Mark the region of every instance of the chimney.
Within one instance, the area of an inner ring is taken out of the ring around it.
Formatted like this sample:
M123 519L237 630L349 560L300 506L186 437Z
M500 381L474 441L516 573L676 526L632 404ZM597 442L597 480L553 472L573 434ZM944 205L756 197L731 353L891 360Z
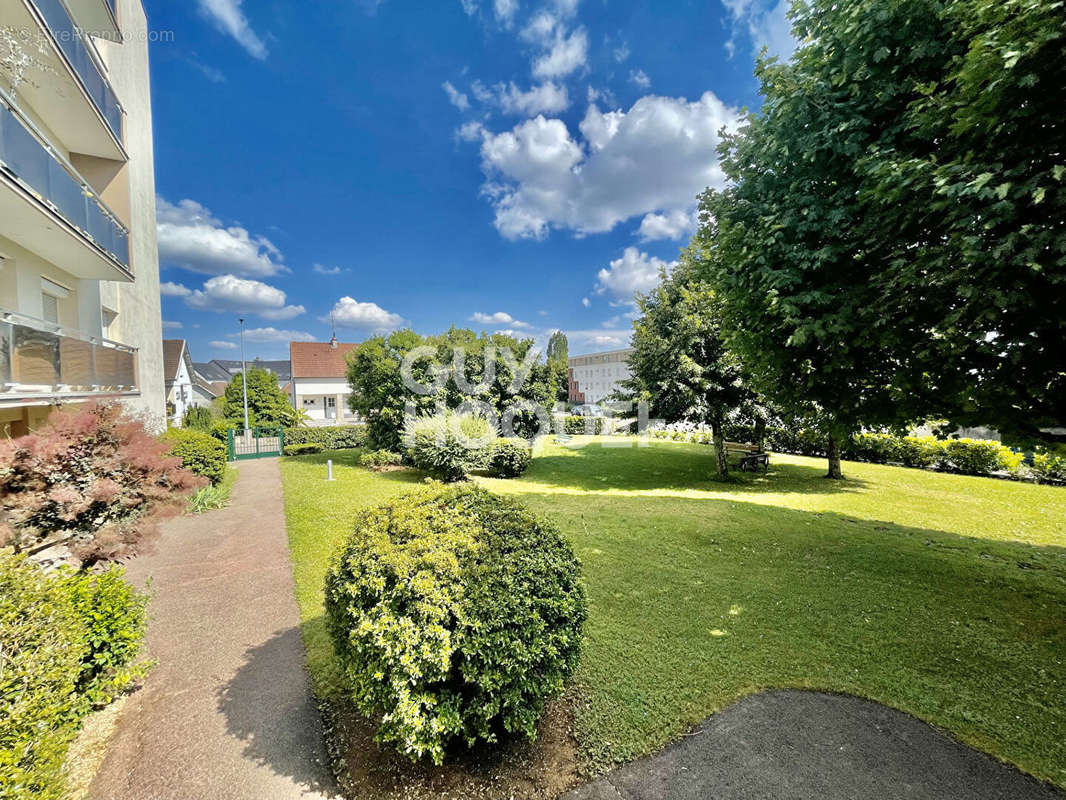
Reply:
M329 343L331 349L336 350L338 346L338 342L335 336L335 334L331 339Z

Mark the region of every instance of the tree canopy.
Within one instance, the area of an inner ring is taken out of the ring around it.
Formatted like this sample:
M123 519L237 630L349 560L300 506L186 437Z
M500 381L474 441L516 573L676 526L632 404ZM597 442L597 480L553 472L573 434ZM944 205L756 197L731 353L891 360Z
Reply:
M651 416L672 422L687 421L710 425L714 439L719 475L726 473L723 428L727 415L753 398L743 381L740 363L727 348L722 332L723 310L721 300L697 271L699 260L690 247L682 255L678 266L669 275L663 271L660 284L649 293L636 297L640 315L635 321L629 365L633 376L622 385L636 399L648 402Z
M562 331L556 330L551 335L548 342L546 353L547 362L557 389L555 399L566 402L569 397L569 368L568 339Z
M722 164L731 186L701 196L700 270L722 298L729 343L743 359L757 387L786 412L809 415L836 441L861 426L901 426L930 416L997 426L1009 439L1040 439L1042 429L1066 420L1066 372L1064 362L1066 275L1066 196L1062 191L1066 158L1061 102L1066 83L1062 2L1047 0L875 0L811 0L793 7L794 28L802 43L789 64L760 59L756 72L765 101L760 111L723 139Z
M294 409L288 396L279 389L276 375L265 369L249 365L248 372L248 402L249 424L253 427L288 427L297 423L301 415ZM223 403L223 414L226 420L243 428L244 410L243 374L236 374L230 382L225 391Z
M437 336L422 336L408 329L371 337L349 356L348 380L352 390L349 405L367 420L370 436L376 446L397 449L407 408L418 414L434 412L439 408L455 409L466 403L483 403L502 419L515 405L525 409L514 415L513 425L516 433L527 435L537 428L533 405L550 408L555 396L556 387L548 366L535 352L533 339L518 339L502 334L477 334L472 331L454 327ZM401 369L405 359L412 354L412 377L422 388L413 388L405 380ZM486 362L491 365L492 381L486 380Z

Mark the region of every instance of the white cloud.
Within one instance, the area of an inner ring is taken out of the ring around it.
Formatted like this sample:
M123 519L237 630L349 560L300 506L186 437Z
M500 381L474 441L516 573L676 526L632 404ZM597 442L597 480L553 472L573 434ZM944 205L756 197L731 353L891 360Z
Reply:
M181 329L183 326L181 322L177 321L166 321L165 319L162 323L162 327L164 330L175 329Z
M747 33L757 53L765 46L769 56L775 56L786 61L797 47L798 41L792 36L791 23L787 17L790 4L788 0L740 0L722 0L734 22L734 36L726 45L727 51L732 58L736 44L734 40L739 33Z
M505 27L512 27L519 5L518 0L494 0L493 4L493 8L496 19Z
M475 322L486 325L511 325L517 328L527 328L531 327L528 323L520 321L514 318L506 312L499 311L491 314L480 312L474 313L469 319Z
M619 45L613 49L612 54L616 62L622 63L628 59L631 53L628 43L622 41Z
M676 241L686 234L695 230L697 221L695 212L690 213L682 210L677 210L666 214L650 213L643 218L638 232L642 241L651 241L667 239Z
M323 275L334 276L341 274L344 270L337 266L329 267L317 263L312 266L313 272Z
M460 139L468 142L477 141L483 138L488 132L482 123L477 121L470 121L465 123L456 130L456 136Z
M405 320L399 315L389 312L372 302L359 302L348 296L344 296L336 303L332 310L332 315L336 324L346 327L374 330L389 330L397 328L404 324Z
M477 12L478 6L477 0L460 0L460 3L463 10L468 16L472 16Z
M447 95L450 103L461 111L467 111L470 107L470 103L468 97L465 93L459 92L449 81L445 81L441 86Z
M532 70L534 76L542 79L559 78L567 76L586 65L587 61L588 41L584 28L579 28L567 35L563 30L557 29L549 50L534 60Z
M174 297L186 297L192 293L190 289L181 284L167 281L160 284L160 292L161 296Z
M558 14L563 17L571 17L576 15L579 3L579 0L554 0L553 5Z
M239 345L233 342L221 340L214 340L209 342L209 346L216 349L229 350L234 350L238 349Z
M506 85L497 83L495 100L505 113L527 116L543 113L557 113L569 107L569 99L566 87L550 81L533 87L523 93L513 81Z
M636 293L647 293L659 283L661 270L674 266L657 257L650 256L634 247L627 247L621 257L610 262L608 268L601 269L597 276L597 293L602 294L606 293L616 301L627 303L632 302Z
M270 343L295 341L306 342L312 342L316 340L312 334L303 331L285 330L280 330L273 327L260 327L246 330L244 334L246 341L257 343ZM241 334L232 334L236 337Z
M306 309L301 305L286 305L286 295L284 291L259 281L243 279L233 275L222 275L209 279L204 285L202 290L192 291L186 298L186 305L196 309L219 312L255 314L262 317L275 320L288 319L304 313Z
M632 331L624 329L611 330L595 329L593 330L564 330L568 340L570 355L576 355L608 349L620 349L628 346Z
M583 297L581 301L582 305L586 308L588 308L591 306L591 302L589 298L587 297Z
M640 88L645 89L649 88L651 84L651 79L642 69L630 70L628 81L632 83Z
M157 197L157 227L160 260L166 265L179 267L195 272L214 275L229 274L257 277L268 277L286 271L280 251L265 237L251 235L244 227L223 225L206 207L188 198L173 205L162 197Z
M249 22L242 9L243 0L198 0L198 6L201 14L213 23L219 31L232 37L253 57L262 60L267 57L268 51L262 40L251 27Z
M720 128L735 126L739 112L724 105L711 91L695 101L651 95L641 98L627 111L601 112L591 105L579 126L581 141L573 139L563 121L539 116L520 123L511 130L483 136L481 147L482 165L487 179L481 190L495 207L495 226L505 238L544 238L551 228L570 229L579 234L606 232L632 216L688 210L705 187L720 187L726 182L716 153Z

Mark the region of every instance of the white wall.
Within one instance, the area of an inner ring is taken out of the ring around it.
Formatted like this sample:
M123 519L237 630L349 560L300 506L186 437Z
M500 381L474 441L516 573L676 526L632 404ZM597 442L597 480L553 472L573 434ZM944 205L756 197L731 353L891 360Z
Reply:
M350 392L350 386L346 378L306 378L294 380L295 407L304 410L313 421L326 421L327 397L335 398L336 421L351 421L354 417L347 404L347 399Z
M108 67L109 79L126 112L124 124L125 146L130 159L128 170L129 181L131 266L135 279L133 283L107 283L101 287L101 303L118 312L113 338L138 349L138 364L140 397L127 401L127 405L150 418L159 427L164 422L165 408L159 268L156 229L154 154L147 39L148 25L140 0L117 0L118 22L127 40L120 44L97 40L98 48Z
M183 357L180 361L176 377L168 392L167 399L174 407L174 413L170 420L171 423L177 426L181 425L185 412L193 403L194 398L191 378Z

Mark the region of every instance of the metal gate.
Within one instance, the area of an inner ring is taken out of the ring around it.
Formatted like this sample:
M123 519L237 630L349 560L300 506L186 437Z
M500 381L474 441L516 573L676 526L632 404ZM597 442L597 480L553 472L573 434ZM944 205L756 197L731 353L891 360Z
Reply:
M238 432L233 429L228 430L228 457L230 461L278 456L282 454L284 445L283 438L283 428L261 428L257 427L247 432Z

